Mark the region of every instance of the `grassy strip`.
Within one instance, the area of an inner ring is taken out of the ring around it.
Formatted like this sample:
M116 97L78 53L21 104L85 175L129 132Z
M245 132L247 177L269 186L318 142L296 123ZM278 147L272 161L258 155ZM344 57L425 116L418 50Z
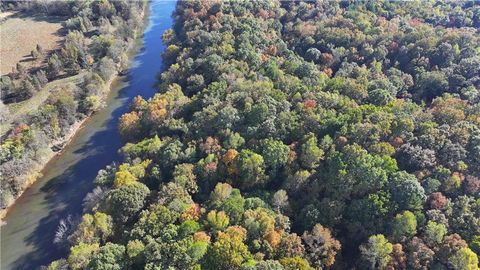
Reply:
M59 86L64 85L70 83L78 84L86 73L87 72L83 71L78 74L73 76L60 79L50 82L43 88L38 92L31 98L21 102L6 105L9 110L10 114L8 119L4 123L0 124L0 137L5 135L12 127L14 122L18 120L23 116L33 112L39 108L46 100L52 90Z

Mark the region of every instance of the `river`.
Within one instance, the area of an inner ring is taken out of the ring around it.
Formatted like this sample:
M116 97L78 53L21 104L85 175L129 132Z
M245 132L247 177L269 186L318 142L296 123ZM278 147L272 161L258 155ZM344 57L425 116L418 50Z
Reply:
M60 220L69 215L81 215L82 209L82 201L86 194L92 190L93 186L92 182L98 171L114 161L120 160L118 150L122 145L117 129L118 118L127 111L132 98L139 95L149 99L157 91L155 86L158 82L158 76L163 67L161 54L165 48L161 38L162 33L172 25L171 15L176 3L168 1L153 1L150 5L149 24L145 31L143 38L143 45L133 60L132 66L127 75L119 79L113 86L106 100L106 107L91 117L77 133L72 140L58 156L51 160L43 170L43 176L28 189L24 193L15 203L5 218L6 224L1 227L1 256L0 269L31 270L67 255L67 251L53 244L54 235Z

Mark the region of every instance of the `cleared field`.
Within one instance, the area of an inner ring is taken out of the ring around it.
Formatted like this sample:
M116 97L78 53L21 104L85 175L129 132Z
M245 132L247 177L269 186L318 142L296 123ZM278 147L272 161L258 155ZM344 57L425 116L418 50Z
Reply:
M3 19L14 14L13 12L7 11L5 12L0 12L0 19Z
M46 17L23 17L16 14L6 14L2 12L0 18L10 15L5 21L0 24L0 74L4 75L8 73L15 67L18 62L23 62L26 66L30 66L34 64L31 60L30 53L39 43L46 52L58 46L59 42L62 38L57 32L62 28L60 21Z

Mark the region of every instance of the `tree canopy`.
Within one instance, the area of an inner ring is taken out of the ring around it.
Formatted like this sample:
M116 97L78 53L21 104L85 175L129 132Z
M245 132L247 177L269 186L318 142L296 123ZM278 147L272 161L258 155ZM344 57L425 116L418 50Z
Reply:
M480 222L480 123L479 34L479 6L472 2L399 2L223 1L179 1L174 16L174 27L162 35L167 48L162 56L167 66L161 75L158 93L150 100L134 99L132 110L120 118L120 131L126 142L122 150L124 164L101 171L97 184L109 190L98 211L110 215L114 222L112 232L105 239L90 237L98 242L73 247L68 261L80 266L87 256L91 262L107 264L126 245L124 258L130 266L150 269L326 269L478 269Z

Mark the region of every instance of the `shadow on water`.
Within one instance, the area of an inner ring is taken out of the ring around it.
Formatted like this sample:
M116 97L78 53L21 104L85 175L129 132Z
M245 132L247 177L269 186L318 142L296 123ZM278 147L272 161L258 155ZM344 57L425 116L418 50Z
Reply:
M55 229L58 225L60 220L70 214L80 214L82 210L82 201L85 195L93 188L92 179L96 176L96 172L113 161L119 159L116 150L121 146L119 137L117 139L114 129L108 128L107 130L94 134L88 143L88 147L100 147L104 149L92 154L86 156L68 168L58 176L51 179L40 190L46 194L45 200L50 210L48 214L40 220L33 233L27 236L24 240L25 244L35 246L35 250L27 254L15 262L13 268L16 269L33 269L39 265L46 264L53 260L66 255L66 251L61 249L52 243L55 233ZM108 126L115 126L113 118L109 121ZM117 109L114 113L120 113L122 109Z
M140 95L146 98L153 96L157 82L157 76L163 67L160 56L164 48L161 39L162 33L172 25L170 16L175 6L175 1L156 1L151 4L150 19L150 26L146 29L143 39L143 49L136 55L134 63L128 74L121 79L119 90L113 90L107 100L108 106L92 117L78 133L60 155L50 162L44 171L44 176L22 195L6 218L7 225L2 226L1 261L1 269L36 269L40 266L67 255L67 251L53 244L56 229L61 219L69 215L80 215L82 211L82 202L84 197L94 187L92 182L98 171L114 161L120 160L118 150L122 145L117 129L118 119L122 114L128 111L128 105L134 96Z

